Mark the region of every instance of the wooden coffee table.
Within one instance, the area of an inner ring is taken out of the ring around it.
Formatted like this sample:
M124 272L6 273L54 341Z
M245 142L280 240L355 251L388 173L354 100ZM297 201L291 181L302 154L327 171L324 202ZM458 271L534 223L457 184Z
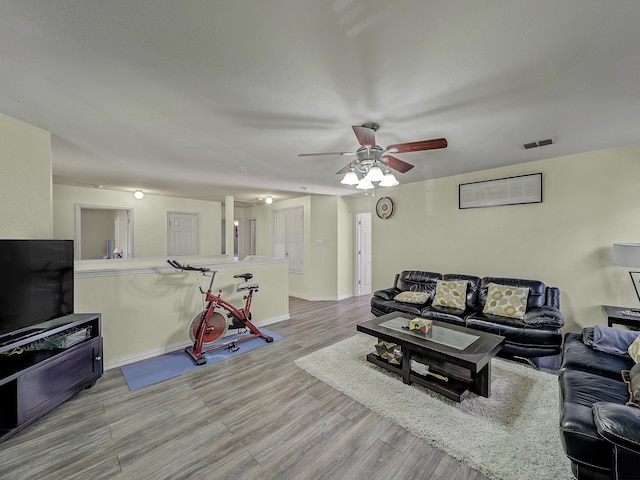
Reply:
M392 365L374 353L368 355L367 360L385 369L401 375L405 384L416 383L456 401L460 402L472 392L485 397L490 397L491 359L500 351L506 339L501 336L443 322L433 321L433 327L428 334L410 332L402 327L416 316L399 313L392 313L358 324L357 330L387 342L394 343L400 347L402 355L401 365ZM411 359L429 366L429 372L437 375L421 375L411 370Z

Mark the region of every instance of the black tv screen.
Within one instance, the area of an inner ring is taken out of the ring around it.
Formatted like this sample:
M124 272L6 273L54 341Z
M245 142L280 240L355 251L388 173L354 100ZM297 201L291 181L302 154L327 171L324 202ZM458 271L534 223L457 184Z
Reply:
M74 257L72 240L0 240L0 342L11 333L31 327L46 321L73 313L74 277Z

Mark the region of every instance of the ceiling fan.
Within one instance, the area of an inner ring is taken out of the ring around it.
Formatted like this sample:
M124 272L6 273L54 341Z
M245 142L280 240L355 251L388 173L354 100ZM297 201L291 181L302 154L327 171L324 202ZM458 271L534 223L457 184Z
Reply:
M361 126L352 127L361 147L354 152L331 152L298 154L299 157L328 155L353 155L357 157L336 173L345 175L341 183L351 185L358 185L355 187L364 190L374 188L373 182L380 182L378 186L393 186L399 183L390 170L394 170L404 174L415 166L389 154L397 154L436 149L446 148L448 144L446 139L442 138L413 142L390 145L385 149L375 144L375 133L380 126L376 123L366 123Z

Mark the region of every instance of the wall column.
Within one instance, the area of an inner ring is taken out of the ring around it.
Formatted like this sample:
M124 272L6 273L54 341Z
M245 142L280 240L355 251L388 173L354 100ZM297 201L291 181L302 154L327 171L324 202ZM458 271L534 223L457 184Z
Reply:
M225 251L229 258L233 260L234 254L234 237L235 233L234 216L234 196L225 196L225 226L226 224L225 233Z

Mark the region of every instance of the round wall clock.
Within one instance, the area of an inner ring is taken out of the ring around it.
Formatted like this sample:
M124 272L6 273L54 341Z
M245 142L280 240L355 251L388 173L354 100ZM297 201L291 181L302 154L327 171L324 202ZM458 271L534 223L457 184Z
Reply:
M394 212L394 204L391 198L387 197L382 197L377 201L376 206L376 213L380 219L385 219L391 217Z

